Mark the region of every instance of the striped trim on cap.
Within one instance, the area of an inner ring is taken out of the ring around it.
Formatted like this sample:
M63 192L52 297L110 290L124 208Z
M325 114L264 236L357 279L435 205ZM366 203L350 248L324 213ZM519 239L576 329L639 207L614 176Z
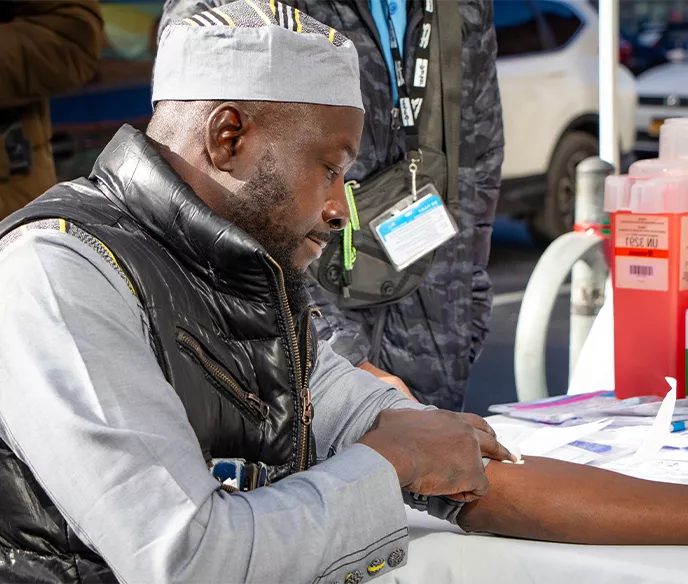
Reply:
M347 41L346 37L333 28L324 25L293 7L275 0L238 0L229 4L208 10L183 19L182 23L192 26L200 27L217 26L227 26L249 28L274 25L299 33L320 34L326 37L336 46L340 46Z

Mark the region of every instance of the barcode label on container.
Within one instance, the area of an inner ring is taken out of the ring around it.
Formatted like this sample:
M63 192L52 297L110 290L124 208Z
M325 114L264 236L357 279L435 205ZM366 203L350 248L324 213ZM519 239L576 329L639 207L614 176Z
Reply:
M654 275L654 270L652 266L634 265L633 264L629 266L629 271L630 275L634 276L643 277L650 277Z
M669 285L669 260L661 258L646 258L626 256L617 256L615 259L615 286L618 288L653 291L668 291Z

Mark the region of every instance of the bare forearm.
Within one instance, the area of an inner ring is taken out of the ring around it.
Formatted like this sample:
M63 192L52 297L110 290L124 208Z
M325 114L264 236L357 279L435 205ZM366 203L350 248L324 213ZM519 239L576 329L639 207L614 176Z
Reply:
M569 543L633 545L688 545L688 486L645 481L591 467L542 458L528 458L524 465L489 464L486 470L489 483L489 491L485 497L464 507L458 518L459 525L467 531L476 531L529 539Z

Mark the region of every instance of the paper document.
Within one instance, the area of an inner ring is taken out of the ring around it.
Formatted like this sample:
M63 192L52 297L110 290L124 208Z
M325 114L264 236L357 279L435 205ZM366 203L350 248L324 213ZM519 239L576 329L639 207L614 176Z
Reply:
M638 478L649 480L664 482L668 482L688 485L688 466L684 461L666 460L654 458L638 463L629 464L629 459L624 459L605 464L600 467L602 468Z
M541 456L600 431L611 423L611 420L602 420L576 426L558 427L536 427L508 424L492 424L499 441L512 452L528 456Z

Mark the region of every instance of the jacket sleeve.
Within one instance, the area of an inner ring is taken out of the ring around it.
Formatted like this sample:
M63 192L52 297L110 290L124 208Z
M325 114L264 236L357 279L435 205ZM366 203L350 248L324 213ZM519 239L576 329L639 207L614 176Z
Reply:
M364 434L369 430L378 414L385 409L408 409L433 410L435 406L426 406L410 400L399 391L372 375L353 366L334 352L328 343L322 342L318 345L318 358L311 380L315 413L313 425L316 440L318 461L322 462L354 444ZM404 504L454 524L463 504L446 497L416 495L408 492L402 492Z
M473 248L472 308L471 331L471 363L479 356L488 328L492 304L492 284L487 272L493 223L500 191L501 179L501 169L504 152L504 137L501 105L496 66L497 46L495 30L493 24L493 1L484 2L485 10L484 27L478 64L475 69L477 73L474 105L476 114L476 163L475 232Z
M0 61L0 108L20 107L81 86L90 80L97 71L99 56L103 41L103 24L97 0L80 0L58 1L46 0L16 2L12 4L9 21L0 23L0 53L3 57Z

